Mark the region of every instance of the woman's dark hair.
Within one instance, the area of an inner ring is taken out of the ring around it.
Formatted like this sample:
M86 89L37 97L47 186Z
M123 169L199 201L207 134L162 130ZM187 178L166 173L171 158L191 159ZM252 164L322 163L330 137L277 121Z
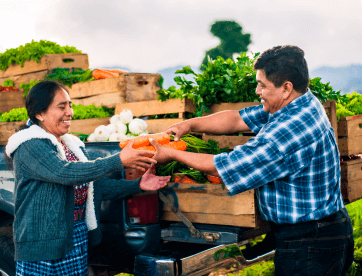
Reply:
M37 124L37 126L39 122L35 114L45 111L48 107L53 101L56 93L58 90L63 89L69 93L66 89L62 84L55 81L42 81L31 88L26 98L26 108L29 118L33 124Z
M287 45L285 46L277 46L265 51L260 55L258 57L254 64L254 70L263 70L265 75L267 79L273 83L276 88L279 88L284 82L289 81L293 84L293 88L300 93L306 93L309 83L309 75L308 70L307 63L304 57L304 51L296 46Z

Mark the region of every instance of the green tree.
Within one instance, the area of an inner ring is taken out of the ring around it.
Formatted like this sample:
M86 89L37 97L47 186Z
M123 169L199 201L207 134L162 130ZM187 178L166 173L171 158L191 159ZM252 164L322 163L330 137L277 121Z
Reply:
M212 34L220 39L220 44L216 47L206 51L200 70L204 70L204 64L206 67L208 60L208 56L214 60L219 56L223 57L225 59L232 58L233 54L236 53L247 52L248 46L251 42L250 37L252 36L249 34L243 34L242 28L239 24L234 21L216 21L211 27L210 31Z

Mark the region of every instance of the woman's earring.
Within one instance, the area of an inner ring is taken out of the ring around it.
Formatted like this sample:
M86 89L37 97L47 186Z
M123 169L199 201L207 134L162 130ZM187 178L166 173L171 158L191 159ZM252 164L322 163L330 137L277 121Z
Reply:
M43 118L41 118L40 121L43 122Z

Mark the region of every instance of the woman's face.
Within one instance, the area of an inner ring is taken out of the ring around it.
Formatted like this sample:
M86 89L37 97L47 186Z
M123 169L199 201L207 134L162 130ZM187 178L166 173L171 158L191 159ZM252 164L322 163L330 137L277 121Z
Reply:
M40 121L38 125L47 131L47 132L52 134L56 137L59 142L61 136L69 132L69 129L71 124L71 120L73 116L72 103L68 94L64 89L58 89L54 97L53 101L48 107L45 112L42 112L35 117Z

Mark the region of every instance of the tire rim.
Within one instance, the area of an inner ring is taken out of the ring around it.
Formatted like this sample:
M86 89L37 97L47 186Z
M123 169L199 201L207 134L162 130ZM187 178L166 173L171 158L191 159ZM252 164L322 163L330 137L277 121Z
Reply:
M0 268L0 276L9 276L7 273Z

